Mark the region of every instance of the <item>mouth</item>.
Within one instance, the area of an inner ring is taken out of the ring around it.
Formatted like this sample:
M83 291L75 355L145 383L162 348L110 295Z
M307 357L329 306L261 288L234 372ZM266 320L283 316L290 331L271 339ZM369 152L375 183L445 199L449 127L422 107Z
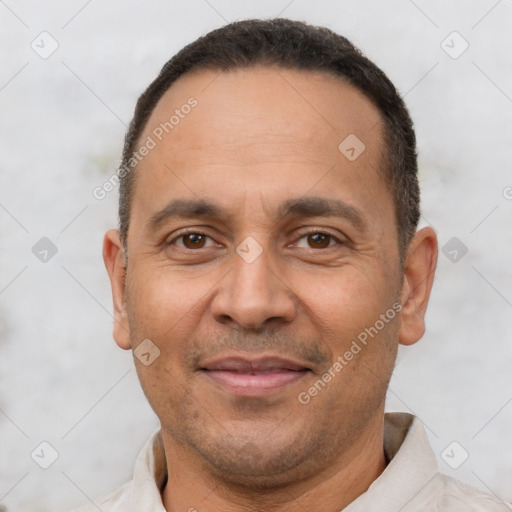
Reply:
M207 362L198 370L217 385L239 396L262 396L282 390L305 377L311 370L302 363L278 357L261 357L257 358L234 357L218 359Z

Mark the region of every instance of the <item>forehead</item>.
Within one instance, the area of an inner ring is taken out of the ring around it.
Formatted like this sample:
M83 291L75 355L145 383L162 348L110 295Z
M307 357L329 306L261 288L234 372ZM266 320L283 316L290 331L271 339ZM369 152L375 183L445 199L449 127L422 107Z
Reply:
M336 195L339 190L347 200L366 203L377 214L382 213L379 201L392 202L382 177L381 161L384 151L381 116L377 108L358 90L340 78L323 73L259 66L227 72L209 70L187 73L175 82L163 96L152 113L139 142L139 146L151 140L152 150L138 163L132 209L132 222L135 214L164 207L173 197L196 196L214 200L226 206L248 201L252 196L265 197L267 205L275 196L281 203L284 196L296 197L306 194L314 188L316 195Z
M319 159L339 156L338 144L351 134L356 134L368 146L380 143L382 123L378 110L364 94L341 78L320 72L283 69L275 67L256 66L227 72L204 70L187 73L178 79L165 93L151 114L141 139L152 135L159 143L159 153L169 149L167 156L178 163L188 158L187 151L216 150L224 152L226 159L233 163L259 162L262 158L261 145L265 145L265 156L289 158L295 154L295 146L300 148L300 157L309 156ZM239 146L244 146L244 154L234 155ZM188 108L190 102L196 103L196 107ZM269 147L273 142L276 146L273 150ZM172 152L172 145L180 151Z

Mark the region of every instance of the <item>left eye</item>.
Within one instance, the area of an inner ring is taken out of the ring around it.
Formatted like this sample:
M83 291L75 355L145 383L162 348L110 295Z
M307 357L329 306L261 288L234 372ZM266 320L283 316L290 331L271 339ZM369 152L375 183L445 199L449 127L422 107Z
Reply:
M176 243L180 247L187 249L201 249L205 247L207 239L211 239L209 236L202 233L191 232L182 235L176 238L172 243ZM181 244L176 242L181 241Z
M304 235L299 240L305 240L308 245L304 248L320 249L324 249L330 247L339 241L334 236L327 233L319 232L315 232Z

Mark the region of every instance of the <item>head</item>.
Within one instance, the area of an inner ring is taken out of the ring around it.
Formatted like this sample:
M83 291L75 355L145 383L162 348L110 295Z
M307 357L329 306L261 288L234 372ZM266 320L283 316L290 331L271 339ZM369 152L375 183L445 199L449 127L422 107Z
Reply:
M105 235L104 258L112 283L115 319L114 336L120 347L149 355L135 360L141 384L169 439L194 461L233 483L264 487L306 477L354 455L357 445L382 419L386 392L399 343L412 344L421 338L437 253L436 234L429 228L418 231L419 199L414 129L404 103L387 76L346 39L326 29L284 19L240 21L214 31L192 43L170 60L139 100L125 140L120 188L120 228ZM289 368L272 368L277 377L255 387L231 377L248 361L279 360Z

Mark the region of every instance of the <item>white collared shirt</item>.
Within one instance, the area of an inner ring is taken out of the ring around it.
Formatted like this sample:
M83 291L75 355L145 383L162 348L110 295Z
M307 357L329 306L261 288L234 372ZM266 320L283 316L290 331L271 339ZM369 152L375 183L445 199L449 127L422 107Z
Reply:
M384 449L389 463L386 468L368 489L340 512L512 512L512 506L484 492L438 472L435 456L430 446L423 426L419 419L409 413L386 413L384 423ZM98 507L104 512L166 512L162 502L161 492L167 476L166 462L161 432L157 430L145 445L137 459L132 480L94 505L86 506L74 512L97 512Z

